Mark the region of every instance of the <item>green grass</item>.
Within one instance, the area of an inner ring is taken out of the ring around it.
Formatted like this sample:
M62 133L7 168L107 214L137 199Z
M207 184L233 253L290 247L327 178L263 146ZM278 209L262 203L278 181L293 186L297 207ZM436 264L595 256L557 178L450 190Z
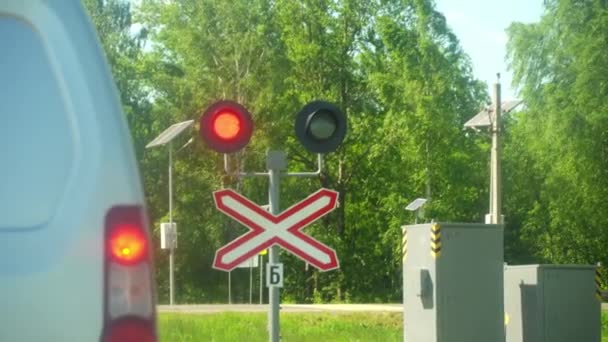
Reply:
M608 342L608 312L604 310L602 310L602 342Z
M398 313L355 313L349 314L311 313L281 313L281 334L284 341L312 341L317 342L342 341L346 342L363 341L402 341L402 315ZM254 342L259 341L268 341L267 324L267 313L230 313L208 314L170 314L164 313L159 315L159 326L160 342L215 341L219 342L240 341Z
M281 325L283 341L345 342L366 341L402 341L402 317L400 313L351 313L347 314L313 313L281 313ZM160 342L214 342L246 341L250 342L267 341L267 313L230 313L208 314L185 314L161 313L159 317L159 326ZM602 342L608 342L608 312L602 311Z

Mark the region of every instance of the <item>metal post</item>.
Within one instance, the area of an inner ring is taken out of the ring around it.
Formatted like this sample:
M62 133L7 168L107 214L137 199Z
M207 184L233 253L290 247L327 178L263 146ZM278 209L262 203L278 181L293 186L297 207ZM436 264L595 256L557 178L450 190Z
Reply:
M256 177L260 176L264 177L269 176L269 205L270 213L275 216L279 214L280 208L279 202L280 196L280 186L281 172L287 169L287 162L285 153L281 151L269 151L267 154L267 168L268 172L236 172L237 175L243 177ZM272 342L279 342L280 338L279 312L280 308L280 303L279 288L274 286L269 288L269 312L268 317L269 323L268 327L270 340ZM318 165L318 170L314 172L286 172L282 175L296 177L316 177L320 175L323 165L322 154L317 155ZM279 264L279 246L272 246L269 250L269 255L268 264ZM260 265L260 304L262 304L263 272L263 256ZM224 157L224 166L226 173L230 174L229 160L226 154Z
M168 170L169 184L169 220L170 226L172 230L172 241L170 242L169 255L169 279L170 301L170 305L174 305L174 243L173 239L175 239L173 228L173 196L172 173L172 166L173 162L172 157L172 143L170 142L168 147L169 149L169 166Z
M269 288L269 336L271 342L280 342L280 329L279 314L280 296L278 287L273 286ZM267 163L269 167L268 171L269 175L269 199L270 213L273 215L278 215L280 208L279 204L280 198L280 170L271 160L271 155L269 152ZM279 246L271 246L269 254L269 264L275 264L279 263Z
M168 176L169 180L169 224L171 232L171 239L169 249L169 304L174 305L174 249L177 236L176 230L173 230L173 187L172 180L173 152L172 141L180 134L184 132L187 128L193 125L194 120L188 120L172 125L166 129L152 141L146 145L146 149L161 146L167 146L169 150ZM187 143L182 146L177 152L180 151L191 143L194 139L190 139Z
M263 304L263 255L259 255L258 258L259 256L259 304Z
M228 274L228 303L231 304L232 304L231 295L231 271L229 271Z
M501 156L500 135L501 103L501 86L498 79L494 86L494 104L493 119L491 123L492 140L491 157L491 190L490 188L491 200L490 210L491 218L491 223L495 224L502 223L501 210L501 183L500 160Z
M249 264L250 276L249 287L249 304L252 304L252 300L253 282L252 278L253 274L253 259L250 259Z

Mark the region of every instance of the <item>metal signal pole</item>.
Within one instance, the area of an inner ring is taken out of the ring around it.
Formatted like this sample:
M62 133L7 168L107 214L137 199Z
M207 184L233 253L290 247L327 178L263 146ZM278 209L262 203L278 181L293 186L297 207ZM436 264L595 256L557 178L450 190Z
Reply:
M273 215L278 215L280 211L280 182L281 170L286 167L286 161L284 152L273 151L269 151L267 163L269 178L269 199L270 213ZM280 300L279 287L272 285L269 289L269 326L270 342L276 342L280 341L279 309ZM269 264L279 264L279 246L274 245L270 247L269 258Z
M281 151L267 151L267 161L266 159L267 172L240 172L232 173L229 164L228 156L224 154L224 167L227 174L234 174L243 177L268 177L269 181L268 193L270 214L277 216L280 212L280 181L282 176L299 177L318 177L321 173L323 165L322 155L318 153L317 158L318 170L311 172L284 172L287 168L287 158L285 152ZM269 307L268 320L269 338L271 342L280 342L280 296L279 287L275 286L269 286ZM276 245L269 248L269 254L268 265L274 265L279 264L279 254L280 248ZM260 275L260 283L263 279ZM263 300L260 294L260 302ZM260 266L262 268L263 261Z
M501 100L501 94L500 75L498 74L497 83L494 84L493 94L494 100L494 109L492 114L491 127L492 140L491 155L491 164L490 215L490 224L498 224L502 223L501 202L501 135L501 127L500 123L502 111Z

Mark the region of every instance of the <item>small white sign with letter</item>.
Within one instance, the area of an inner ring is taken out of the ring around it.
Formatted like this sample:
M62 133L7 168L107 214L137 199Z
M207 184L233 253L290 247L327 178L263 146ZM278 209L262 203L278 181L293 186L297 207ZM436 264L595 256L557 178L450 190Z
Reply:
M283 288L283 264L281 263L274 264L268 263L266 266L266 283L267 287L276 287Z

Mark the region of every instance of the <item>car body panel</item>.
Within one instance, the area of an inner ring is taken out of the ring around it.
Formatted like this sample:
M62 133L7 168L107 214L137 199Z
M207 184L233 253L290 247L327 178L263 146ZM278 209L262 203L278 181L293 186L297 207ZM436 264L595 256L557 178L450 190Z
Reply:
M143 195L131 140L113 81L94 30L79 1L3 0L0 5L0 72L10 76L0 78L0 160L5 162L0 168L0 304L0 341L99 341L103 323L103 261L104 221L109 208L118 205L144 205Z

